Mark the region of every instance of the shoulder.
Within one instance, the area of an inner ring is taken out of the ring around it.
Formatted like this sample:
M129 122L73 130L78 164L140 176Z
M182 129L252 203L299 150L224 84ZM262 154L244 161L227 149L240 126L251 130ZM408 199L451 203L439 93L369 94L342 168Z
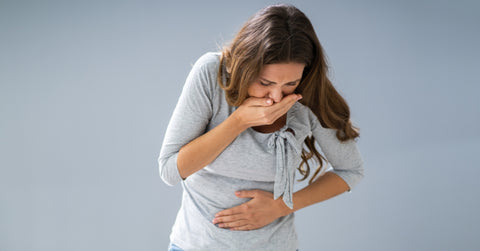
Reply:
M315 133L313 132L319 133L319 132L332 134L331 133L336 133L335 129L328 128L324 128L320 122L320 121L316 114L309 107L304 105L297 101L291 109L292 119L292 123L294 123L296 127L300 127L303 130L309 133Z
M194 67L198 67L208 71L211 72L217 72L219 66L221 54L220 52L207 52L199 57L196 62L195 61Z
M307 136L312 135L312 121L312 114L310 108L298 102L296 102L287 113L287 128L293 129L295 137L299 142L303 142Z
M199 78L203 82L211 87L215 86L217 80L218 72L220 62L221 52L207 52L199 57L194 64L192 68L191 73L194 77Z
M217 85L217 79L220 60L221 52L207 52L199 57L194 63L190 72L187 78L187 83L184 88L191 88L196 89L199 91L205 92L208 97L213 98L218 90Z
M311 127L319 123L317 116L315 115L309 107L304 105L299 102L296 102L292 108L292 114L294 114L296 120L302 123Z

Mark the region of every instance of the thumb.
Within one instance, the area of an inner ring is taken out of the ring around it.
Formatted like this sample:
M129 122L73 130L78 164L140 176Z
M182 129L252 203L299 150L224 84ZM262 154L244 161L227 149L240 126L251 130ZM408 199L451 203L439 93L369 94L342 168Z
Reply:
M243 190L239 191L236 191L235 194L237 197L242 198L252 198L256 196L256 192L258 191L255 190Z

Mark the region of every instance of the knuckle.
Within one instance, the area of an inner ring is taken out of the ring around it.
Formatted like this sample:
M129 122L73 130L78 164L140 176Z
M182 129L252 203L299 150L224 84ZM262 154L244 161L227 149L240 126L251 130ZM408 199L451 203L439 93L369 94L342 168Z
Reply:
M265 119L265 123L269 124L273 124L275 122L274 118L270 116L266 116Z
M267 117L263 117L261 121L262 121L262 124L267 124L268 125L273 123L271 119Z

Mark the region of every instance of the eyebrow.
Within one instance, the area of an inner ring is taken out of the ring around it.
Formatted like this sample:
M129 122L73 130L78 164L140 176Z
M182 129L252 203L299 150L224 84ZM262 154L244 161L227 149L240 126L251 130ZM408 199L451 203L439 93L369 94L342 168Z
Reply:
M259 78L262 80L271 84L278 84L275 82L271 81L264 78ZM285 83L285 84L294 83L295 83L301 80L301 79L302 78L298 79L297 80Z

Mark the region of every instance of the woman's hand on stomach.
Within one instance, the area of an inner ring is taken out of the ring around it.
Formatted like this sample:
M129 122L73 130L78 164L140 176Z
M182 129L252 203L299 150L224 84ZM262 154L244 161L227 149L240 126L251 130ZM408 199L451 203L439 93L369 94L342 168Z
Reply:
M269 224L278 218L289 214L290 210L284 203L281 197L276 200L273 199L273 193L261 190L246 190L244 191L239 191L235 192L235 195L240 198L252 198L249 201L235 207L224 210L216 214L212 222L222 228L226 228L232 230L252 230L260 228Z

